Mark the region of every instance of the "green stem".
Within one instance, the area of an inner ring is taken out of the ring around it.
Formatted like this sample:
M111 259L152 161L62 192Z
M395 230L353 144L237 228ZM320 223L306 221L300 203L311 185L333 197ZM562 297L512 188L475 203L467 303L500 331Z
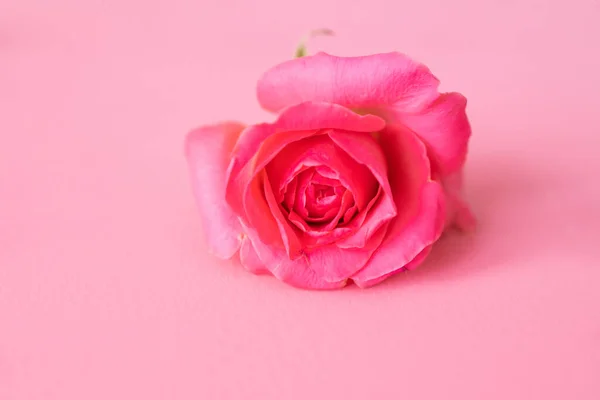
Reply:
M322 29L317 29L312 31L307 35L303 38L297 47L295 53L295 58L299 58L303 57L307 55L307 47L306 43L313 37L318 36L333 36L334 32L329 29L324 28Z

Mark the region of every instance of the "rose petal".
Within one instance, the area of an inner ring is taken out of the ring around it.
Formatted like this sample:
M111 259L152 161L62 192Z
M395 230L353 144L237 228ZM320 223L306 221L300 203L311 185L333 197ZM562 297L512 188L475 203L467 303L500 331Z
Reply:
M350 222L343 225L344 226L355 227L353 234L342 240L338 241L337 245L341 248L360 248L364 246L374 232L375 232L383 225L394 218L397 214L396 208L388 206L388 196L382 193L381 188L377 195L366 209L360 212Z
M325 101L383 116L394 123L403 125L421 137L431 151L434 161L433 168L441 170L445 176L460 168L464 162L471 130L465 113L466 99L459 93L438 93L439 82L425 66L399 53L379 54L361 57L336 57L321 52L314 56L287 61L267 71L258 84L257 95L262 107L271 111L278 111L288 106L305 101Z
M226 198L231 207L240 215L244 215L243 200L243 193L257 171L261 169L289 143L314 134L316 130L329 128L334 129L351 130L361 132L374 132L384 128L386 122L379 117L371 115L359 115L344 107L333 104L309 102L290 107L282 112L275 123L254 125L242 131L234 149L232 158L228 170L228 180L226 190ZM267 143L262 143L272 136L275 137ZM249 163L255 157L256 164ZM257 154L261 148L261 154Z
M257 231L263 242L270 245L284 247L289 250L291 248L287 238L282 238L279 224L272 213L271 208L267 202L264 191L263 173L251 181L243 195L244 213L246 221Z
M352 279L357 286L362 288L366 288L377 284L385 280L394 275L404 271L410 270L415 268L425 260L429 254L433 246L429 246L424 249L411 261L403 267L381 276L370 280L361 280L357 277L353 278Z
M345 224L349 222L356 214L357 213L357 209L356 205L352 205L352 206L348 208L346 212L344 214L340 222L342 223L340 224Z
M325 166L336 173L336 177L353 193L358 208L362 210L375 194L377 190L377 182L368 166L358 162L332 140L331 136L320 134L299 140L290 144L280 151L271 161L267 167L268 174L274 187L281 187L283 182L289 181L288 177L301 166L316 167ZM334 134L332 130L330 135Z
M334 188L330 186L326 186L315 183L314 179L308 189L308 193L307 209L311 218L324 218L322 217L333 213L333 216L338 211L341 204L342 196L336 192Z
M264 175L263 180L263 185L264 194L270 209L272 215L275 219L281 236L288 255L292 259L299 257L302 247L294 229L292 227L287 219L282 213L278 203L276 201L269 181ZM258 222L249 219L250 224ZM262 215L262 219L267 219L267 216Z
M268 269L264 265L258 257L250 240L246 235L242 241L240 252L240 261L243 266L248 270L253 273L258 274L264 274L269 273Z
M348 248L355 247L362 247L369 238L372 233L385 223L397 215L396 205L394 203L392 192L389 184L386 158L379 143L369 134L353 132L331 131L329 135L331 139L356 161L368 167L379 183L382 192L376 205L369 214L368 217L356 233L339 243L340 247Z
M351 108L367 108L393 105L407 111L418 111L436 99L439 82L431 73L427 67L400 53L390 53L356 57L336 57L322 52L315 55L287 61L267 71L259 81L257 88L257 97L262 107L270 111L277 112L289 106L307 101L323 101L342 105Z
M340 288L346 285L348 279L344 279L334 282L326 281L315 273L308 265L308 261L306 257L302 257L295 260L290 260L282 249L266 245L260 241L259 237L253 229L247 226L241 220L241 223L247 233L259 259L266 268L278 279L295 287L307 289L333 289Z
M376 195L372 198L364 209L360 210L356 216L347 222L342 224L339 224L338 228L342 228L349 229L353 232L357 231L357 229L362 229L365 220L372 210L375 205L381 203L382 193L381 187L379 187ZM358 246L344 246L344 241L338 241L337 243L339 247L360 247Z
M394 196L395 203L401 205L398 216L390 222L385 239L364 268L353 277L356 281L367 282L401 269L414 259L427 247L436 241L442 233L445 223L445 206L443 189L439 183L430 180L430 169L425 146L418 138L409 132L396 128L390 128L382 131L380 139L387 158L390 163L389 173L390 183Z
M329 244L336 242L352 233L356 229L353 227L341 227L337 225L344 212L353 202L352 192L346 191L342 198L342 203L336 215L332 217L329 223L318 226L309 226L307 222L312 222L310 218L304 219L294 212L290 212L289 217L291 222L301 230L305 234L302 238L302 243L308 247L314 247Z
M189 133L186 138L185 150L191 176L192 187L201 217L207 243L212 252L220 258L231 258L238 250L240 245L242 229L235 214L225 201L226 171L231 152L240 133L244 128L242 124L230 122L217 125L201 127Z
M294 179L286 186L285 191L284 204L287 209L288 212L294 209L296 195L297 187L298 182L297 179Z
M306 192L312 178L315 173L314 168L309 168L298 175L297 180L297 184L295 204L293 211L297 212L299 216L304 219L308 219L308 211L306 207L307 199Z
M335 282L348 278L364 267L374 252L380 245L386 233L386 227L385 225L375 232L371 237L364 247L360 248L347 249L343 249L334 244L321 246L306 250L306 255L310 267L316 274L326 281Z
M395 121L414 132L427 146L432 164L433 171L440 174L444 177L460 169L465 161L468 148L468 142L471 135L471 129L466 113L466 98L458 93L446 93L440 95L438 99L431 104L425 109L419 112L406 112L400 108L396 107L392 110L390 119Z

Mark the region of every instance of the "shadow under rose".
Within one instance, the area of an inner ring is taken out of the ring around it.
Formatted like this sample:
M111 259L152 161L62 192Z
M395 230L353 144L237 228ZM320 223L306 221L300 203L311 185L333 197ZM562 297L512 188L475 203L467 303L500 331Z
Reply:
M565 210L559 210L555 199L559 198L572 180L562 171L545 166L535 165L527 160L506 159L480 159L478 163L471 163L466 173L465 196L478 220L477 228L472 232L464 233L449 229L435 245L429 257L416 269L401 273L382 283L381 286L394 285L401 285L406 282L457 279L461 279L474 274L489 273L500 268L508 268L543 252L552 251L552 246L564 245L568 231L561 231L562 237L550 236L553 227L548 216ZM570 237L571 241L575 241L578 237Z

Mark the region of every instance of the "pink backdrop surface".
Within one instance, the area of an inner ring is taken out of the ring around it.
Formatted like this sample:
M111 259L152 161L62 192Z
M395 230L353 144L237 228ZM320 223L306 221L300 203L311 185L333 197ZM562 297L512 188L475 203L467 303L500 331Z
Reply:
M192 1L0 0L0 400L158 399L600 399L600 187L598 183L600 116L600 3L596 1L521 1L435 0L413 1ZM183 134L196 125L234 118L251 123L265 117L254 99L255 82L264 70L292 55L299 37L311 29L325 26L337 31L337 38L317 38L310 47L344 56L400 50L428 64L442 82L442 89L465 93L474 132L467 172L468 196L481 222L476 235L447 235L424 266L369 290L318 292L295 290L270 278L251 275L233 262L220 262L207 255L183 157Z

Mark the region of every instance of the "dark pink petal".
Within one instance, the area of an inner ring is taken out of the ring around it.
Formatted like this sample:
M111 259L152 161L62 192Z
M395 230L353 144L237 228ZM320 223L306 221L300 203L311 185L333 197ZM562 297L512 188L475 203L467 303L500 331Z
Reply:
M241 146L238 153L242 155L238 160L234 154L229 168L229 172L226 190L226 200L237 213L242 216L247 215L243 204L246 198L249 185L264 168L278 153L287 144L287 140L294 141L313 135L316 131L308 131L288 132L287 135L275 135L271 136L272 126L265 124L253 126L243 132L235 148L237 148L244 137L244 135L249 136L256 134L264 135L264 142L258 143L254 153L251 158L246 158L244 154L247 150ZM274 140L267 140L268 138L281 139L285 138L286 142ZM243 165L240 160L245 162Z
M372 210L375 205L381 203L382 193L381 187L379 187L376 195L372 197L366 207L359 211L355 217L348 221L344 223L339 225L341 227L350 228L353 232L362 227L365 220ZM344 242L341 241L337 243L339 245ZM357 247L355 246L348 246L351 247Z
M282 112L274 123L250 126L241 133L232 153L232 158L228 170L228 181L226 189L226 198L231 207L240 215L244 215L243 204L242 200L245 189L254 177L257 171L261 169L289 143L311 135L321 129L334 129L351 130L361 132L374 132L384 128L386 122L379 117L371 115L360 115L344 107L334 104L308 102L290 107ZM256 163L249 163L254 158ZM266 143L267 138L273 138Z
M272 212L270 207L265 197L263 181L263 173L248 184L247 189L244 193L243 204L245 219L257 232L264 243L275 246L284 247L290 249L289 241L281 236L279 224Z
M309 218L305 219L301 217L293 211L289 214L290 221L304 233L302 240L303 244L308 247L314 247L333 243L338 241L342 238L346 237L355 231L356 227L342 227L338 226L338 222L349 205L353 203L353 198L351 192L346 191L342 198L342 203L336 215L330 217L330 222L322 224L318 226L313 225L309 226L308 222L316 222ZM324 220L329 216L327 215Z
M391 196L391 191L387 175L387 161L379 143L375 140L371 134L346 131L333 130L328 132L328 134L332 141L338 146L354 160L358 163L363 165L370 170L373 175L377 180L385 193Z
M396 216L397 212L395 207L390 207L388 201L388 196L382 193L381 188L378 194L369 205L366 210L359 212L357 216L344 226L356 226L355 232L351 235L336 244L341 248L362 248L374 232L376 232L382 225L386 224Z
M294 171L298 170L299 165L311 167L325 166L335 173L335 179L337 179L353 193L358 208L362 210L375 194L377 189L377 182L369 168L363 163L358 162L332 140L330 136L323 134L308 137L289 144L274 157L267 168L268 174L274 187L280 187ZM332 136L334 131L328 131ZM366 134L357 134L367 136L371 136Z
M369 281L394 272L405 267L426 248L438 240L444 228L445 219L444 196L441 186L435 182L429 182L425 187L420 198L421 205L417 214L403 225L399 219L398 223L391 222L388 228L388 235L365 267L352 278L357 282L364 281Z
M185 150L191 176L192 187L198 206L207 242L212 252L217 256L223 258L231 258L238 250L240 245L242 229L235 214L225 201L226 170L230 159L230 154L244 126L237 123L225 123L218 125L206 126L190 132L187 136L185 144Z
M256 233L252 228L245 226L242 221L242 225L247 233L249 238L258 257L264 266L276 277L280 280L298 288L311 289L333 289L340 288L346 285L348 279L343 279L333 282L325 280L309 267L307 257L301 257L295 260L290 260L284 250L262 243Z
M307 101L320 101L339 104L349 108L367 108L385 106L395 106L407 111L418 111L433 101L437 96L438 81L425 66L400 53L379 54L359 57L338 57L320 53L313 56L296 59L285 62L267 71L258 82L257 93L258 99L262 107L268 110L277 112L289 106Z
M382 131L380 139L387 158L390 163L389 174L390 183L394 196L395 203L399 205L399 214L389 225L386 237L379 248L364 268L352 278L360 282L367 282L401 269L415 258L420 253L438 239L445 227L445 196L442 186L437 182L430 180L430 169L426 148L416 136L404 130L391 128Z
M314 177L313 178L313 182L321 185L334 187L337 190L344 190L339 180L335 178L327 177L323 175L322 175L320 171L322 171L328 167L324 167L320 166L316 168L317 175L316 173Z
M333 131L329 133L330 138L356 161L368 167L379 183L382 192L376 205L370 212L365 222L361 224L360 228L355 234L341 242L339 246L344 248L357 247L362 247L369 238L372 233L376 231L385 223L396 216L397 212L388 178L387 163L385 155L382 150L381 145L369 134L353 132Z
M339 211L338 209L332 209L334 208L327 210L322 216L318 217L308 217L304 220L308 223L310 223L314 226L315 225L333 224L336 216Z
M308 211L306 207L307 199L306 192L312 178L315 172L313 168L311 168L304 171L298 175L297 180L297 185L295 203L294 211L296 211L300 217L304 219L308 219Z
M386 227L382 226L370 239L363 248L346 249L342 249L334 244L307 249L306 254L310 268L319 276L326 281L335 282L345 279L353 275L362 268L368 261L373 253L380 245L386 233Z
M292 210L294 208L297 186L298 182L297 179L293 179L284 189L285 196L284 199L284 204L288 211Z
M357 212L357 208L356 205L353 205L347 209L343 216L341 220L341 223L344 224L348 222L355 216Z
M315 166L316 172L320 175L325 178L339 180L339 173L326 166L317 166L316 168Z
M302 242L306 248L314 248L335 243L340 240L350 235L355 230L353 229L344 227L340 227L330 230L317 230L305 227L305 226L302 222L297 220L297 215L292 214L290 218L296 225L300 227L304 234L302 238Z
M302 248L299 239L287 218L284 217L278 203L275 200L269 180L265 177L263 178L264 194L270 209L272 217L274 216L276 222L285 247L288 255L290 258L294 259L298 257ZM249 221L252 225L252 223L256 224L257 221ZM261 218L268 218L264 214Z
M341 204L342 196L336 192L333 187L316 184L313 182L308 189L308 196L307 209L311 218L322 218L324 215L333 213L336 214Z

